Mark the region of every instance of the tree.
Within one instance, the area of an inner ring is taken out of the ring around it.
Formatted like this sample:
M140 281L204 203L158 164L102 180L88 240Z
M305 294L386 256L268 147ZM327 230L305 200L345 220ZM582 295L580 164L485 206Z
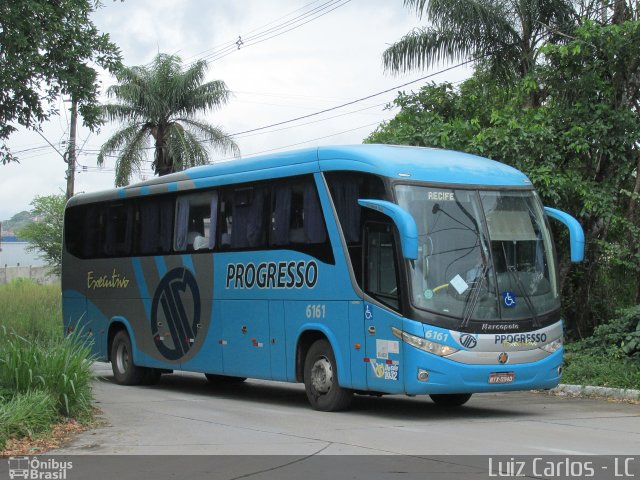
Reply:
M100 34L90 19L90 14L100 6L99 0L23 0L0 2L0 142L0 161L4 164L16 159L4 143L15 129L14 123L34 129L56 112L55 103L61 95L69 95L77 101L85 124L92 129L99 125L99 113L98 103L99 85L96 72L90 65L94 63L112 72L120 66L120 53L107 34Z
M134 172L142 167L151 138L154 143L154 156L153 167L156 174L165 175L191 166L207 164L210 158L204 144L208 144L221 151L240 154L236 142L219 128L195 119L196 114L221 107L229 100L230 92L223 81L218 80L203 83L207 67L207 62L200 60L183 71L181 59L176 55L159 54L150 65L124 68L116 74L119 84L109 88L107 94L118 101L103 106L104 116L111 121L119 121L125 124L101 147L97 164L102 165L106 156L113 154L117 155L115 186L127 185Z
M632 305L640 299L640 81L640 22L632 21L603 26L587 20L574 31L574 38L566 44L546 46L543 51L545 62L507 91L480 71L455 89L449 84L426 86L416 93L399 95L394 104L401 109L395 118L381 125L366 141L441 147L467 151L506 162L522 170L529 176L547 204L557 206L577 216L584 228L586 237L586 261L572 269L564 246L558 248L565 310L569 328L577 335L587 336L595 326L608 320L617 308ZM542 93L539 105L522 109L523 101L532 91ZM565 240L560 229L555 238L562 246Z
M478 60L490 74L502 81L525 77L536 63L542 44L551 37L562 38L558 35L571 29L576 22L571 0L404 0L405 5L416 10L420 17L426 16L432 25L414 30L383 52L383 61L385 68L394 72L404 72L418 68L426 68L445 60L458 61L473 58Z
M40 255L52 269L52 272L59 274L61 269L63 224L64 212L66 201L65 195L61 194L57 195L38 196L31 202L32 208L30 213L35 216L36 220L22 228L17 233L19 238L23 239L29 242L28 250L33 251L40 252Z

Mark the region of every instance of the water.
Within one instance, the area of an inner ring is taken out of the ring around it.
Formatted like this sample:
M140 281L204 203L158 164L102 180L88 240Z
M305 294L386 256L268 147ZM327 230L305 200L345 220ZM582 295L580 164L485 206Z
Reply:
M2 242L0 245L0 267L29 266L42 266L46 264L46 262L39 258L39 254L36 252L26 252L27 242Z

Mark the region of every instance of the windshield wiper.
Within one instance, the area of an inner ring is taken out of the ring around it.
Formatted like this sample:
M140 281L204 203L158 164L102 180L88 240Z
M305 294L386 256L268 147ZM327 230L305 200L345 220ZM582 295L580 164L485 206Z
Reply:
M480 286L484 283L489 267L487 263L485 262L482 267L480 274L476 278L466 299L463 308L463 319L460 325L460 330L465 330L475 309L480 295Z
M523 284L518 273L516 265L511 265L507 257L506 251L502 243L502 248L507 271L514 282L518 287L522 293L525 303L532 314L533 324L534 327L538 328L540 327L540 323L532 302L529 295L525 289Z

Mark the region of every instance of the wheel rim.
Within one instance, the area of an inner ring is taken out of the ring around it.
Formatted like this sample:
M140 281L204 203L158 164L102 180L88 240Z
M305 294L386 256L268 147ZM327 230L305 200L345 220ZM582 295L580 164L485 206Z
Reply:
M129 354L125 344L121 343L117 348L116 357L116 364L119 372L123 374L126 372L129 361Z
M312 385L317 392L321 394L326 394L331 389L333 382L333 372L331 364L326 357L320 357L314 364L311 370L311 381Z

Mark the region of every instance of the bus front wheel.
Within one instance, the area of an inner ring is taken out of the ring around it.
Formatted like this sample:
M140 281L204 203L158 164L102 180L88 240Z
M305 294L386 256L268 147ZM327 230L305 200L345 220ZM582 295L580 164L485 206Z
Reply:
M468 393L463 394L431 394L430 397L434 403L440 406L449 407L456 407L460 406L464 404L471 398L472 394Z
M306 356L304 366L304 378L305 390L310 403L315 410L324 411L339 411L347 408L352 401L353 391L340 386L338 382L336 362L334 354L328 341L321 339L312 344Z
M131 341L128 334L125 330L120 330L114 337L111 348L111 360L114 377L117 383L123 385L139 385L143 380L147 372L146 368L136 366L133 361L133 354Z

